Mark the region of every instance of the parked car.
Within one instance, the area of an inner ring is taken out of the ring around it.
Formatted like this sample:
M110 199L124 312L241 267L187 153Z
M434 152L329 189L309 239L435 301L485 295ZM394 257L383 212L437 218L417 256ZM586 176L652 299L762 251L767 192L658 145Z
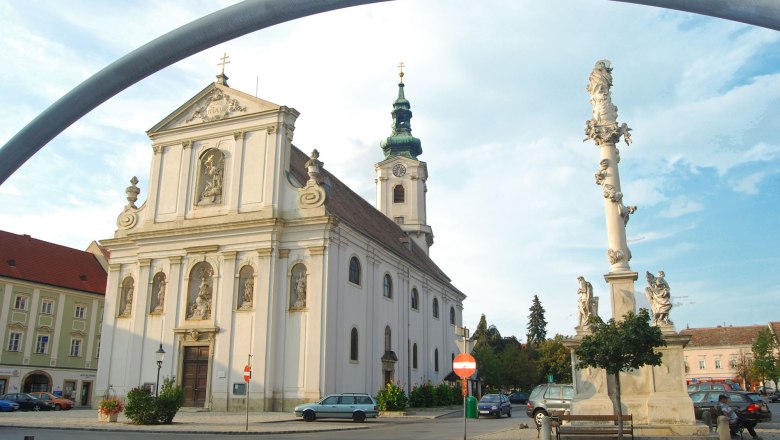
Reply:
M510 403L517 404L526 404L529 398L529 393L523 392L521 392L517 391L519 392L514 392L508 395L508 396Z
M527 402L526 409L526 414L534 419L537 426L541 426L541 418L549 415L554 412L562 412L571 410L571 402L574 397L574 392L573 385L569 384L560 384L548 383L536 386L531 393Z
M780 400L780 396L774 388L766 387L767 388L762 387L758 387L756 390L757 393L763 397L766 401L771 402L776 402Z
M74 402L68 399L61 397L55 395L47 392L32 392L27 394L29 394L38 399L42 400L47 401L54 405L54 411L65 410L69 410L74 406Z
M53 405L48 402L36 398L26 393L11 393L0 396L0 400L9 400L18 403L22 411L32 410L33 411L52 410L54 409Z
M19 404L13 401L7 400L0 400L0 412L10 412L14 411L19 410L20 406Z
M735 383L711 382L700 382L696 383L688 384L687 390L689 394L693 392L700 391L708 391L712 390L717 391L740 391L739 385Z
M317 402L299 405L294 408L294 415L297 417L302 417L304 421L311 422L319 418L350 418L356 422L362 422L369 417L376 418L378 415L378 406L375 400L367 394L347 393L330 395Z
M721 394L725 394L728 398L728 405L738 411L747 419L757 423L762 422L771 421L772 415L770 410L767 404L758 393L753 392L735 391L714 391L700 391L689 394L694 406L694 411L696 419L703 420L705 410L710 411L718 403L718 399ZM713 413L713 422L717 415Z
M486 394L478 401L478 408L477 417L484 416L495 416L498 418L505 414L509 417L511 417L511 404L507 396L500 394Z

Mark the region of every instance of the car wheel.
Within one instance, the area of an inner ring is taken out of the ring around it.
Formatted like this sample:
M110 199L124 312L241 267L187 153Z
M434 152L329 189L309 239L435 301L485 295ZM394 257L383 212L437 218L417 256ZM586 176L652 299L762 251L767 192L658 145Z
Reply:
M507 417L510 418L511 418L511 408L507 413Z
M60 411L62 408L60 404L55 404L53 409L55 410L53 411Z
M533 418L537 426L537 427L541 427L542 422L542 418L543 416L547 416L547 413L543 410L538 410L533 413Z
M308 410L303 413L303 420L306 422L312 422L316 419L316 415L314 411Z
M40 406L36 404L32 407L32 411L40 411Z
M352 418L354 422L359 422L357 423L364 422L366 418L366 417L365 413L361 411L354 412Z

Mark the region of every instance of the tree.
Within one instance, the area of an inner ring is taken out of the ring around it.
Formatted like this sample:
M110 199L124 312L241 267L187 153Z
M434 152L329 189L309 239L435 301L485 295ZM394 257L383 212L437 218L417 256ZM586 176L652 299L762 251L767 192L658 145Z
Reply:
M737 372L738 376L743 380L742 387L747 390L751 380L751 373L752 359L745 354L744 352L740 352L736 367Z
M537 295L534 295L532 305L529 309L530 313L528 317L527 334L527 340L528 344L538 344L546 339L546 325L547 323L544 316L545 310L542 306Z
M475 330L472 335L471 340L474 341L474 351L478 348L487 343L487 332L488 328L486 320L486 315L482 314L479 322Z
M621 321L610 319L606 324L597 316L591 317L590 324L591 334L584 337L575 352L578 358L577 369L583 369L589 367L601 368L614 378L616 386L616 409L618 417L618 439L623 440L623 429L620 378L618 373L625 372L647 365L659 366L662 362L662 354L655 351L655 347L667 346L660 329L656 326L650 326L650 315L647 309L640 309L639 313L628 312Z
M557 333L554 338L545 340L540 343L537 348L538 356L538 369L540 376L537 383L546 381L547 375L553 375L555 381L559 383L568 383L572 382L572 366L570 352L563 344L564 337Z
M768 378L775 379L777 376L778 360L775 354L777 348L777 344L771 331L767 327L758 333L757 337L752 346L753 360L751 371L755 376L761 379L765 393L766 381Z

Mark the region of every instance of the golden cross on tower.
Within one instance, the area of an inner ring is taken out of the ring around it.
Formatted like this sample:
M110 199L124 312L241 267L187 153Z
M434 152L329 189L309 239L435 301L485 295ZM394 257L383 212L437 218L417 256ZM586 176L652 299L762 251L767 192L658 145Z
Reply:
M404 76L403 69L405 66L406 65L402 62L400 62L398 66L400 70L399 76L400 78L401 83L403 83L403 78Z
M216 64L219 66L221 65L221 74L224 75L224 71L225 65L230 63L230 61L228 61L229 57L225 52L223 55L223 57L221 59L221 63Z

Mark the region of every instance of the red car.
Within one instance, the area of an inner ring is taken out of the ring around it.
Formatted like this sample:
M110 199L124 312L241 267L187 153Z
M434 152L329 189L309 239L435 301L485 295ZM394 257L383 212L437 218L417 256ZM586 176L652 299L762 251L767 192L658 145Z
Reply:
M46 401L50 403L54 406L54 411L65 410L70 410L74 406L74 402L68 399L57 396L47 392L33 392L27 393L38 399Z

